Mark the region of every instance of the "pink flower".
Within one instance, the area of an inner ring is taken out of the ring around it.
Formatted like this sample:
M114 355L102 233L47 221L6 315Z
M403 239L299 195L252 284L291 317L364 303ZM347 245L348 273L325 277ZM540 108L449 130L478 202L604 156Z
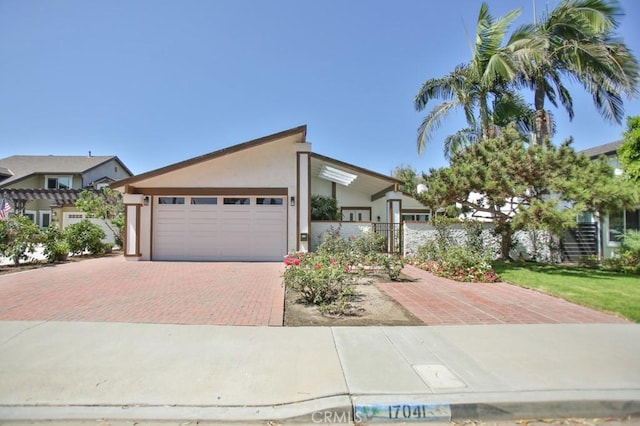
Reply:
M321 267L322 267L320 263L317 263L316 266L317 269L321 269Z
M288 257L287 256L284 260L285 265L289 266L291 263L291 259Z
M300 264L300 260L298 259L294 259L293 262L294 266L295 264L296 266Z

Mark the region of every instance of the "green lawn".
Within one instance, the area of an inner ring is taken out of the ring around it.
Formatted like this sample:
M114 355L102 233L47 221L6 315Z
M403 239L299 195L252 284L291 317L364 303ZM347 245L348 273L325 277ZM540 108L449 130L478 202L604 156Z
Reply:
M528 288L539 290L585 306L616 314L636 322L640 322L640 276L609 272L576 267L512 262L494 264L502 281Z

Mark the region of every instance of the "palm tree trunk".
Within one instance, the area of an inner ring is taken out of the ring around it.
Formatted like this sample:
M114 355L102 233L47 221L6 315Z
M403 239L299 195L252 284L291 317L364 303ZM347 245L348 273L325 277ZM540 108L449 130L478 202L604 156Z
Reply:
M545 138L549 136L547 119L548 117L546 112L544 108L545 94L543 87L543 84L536 85L534 104L536 112L535 113L535 136L533 139L533 144L541 144Z

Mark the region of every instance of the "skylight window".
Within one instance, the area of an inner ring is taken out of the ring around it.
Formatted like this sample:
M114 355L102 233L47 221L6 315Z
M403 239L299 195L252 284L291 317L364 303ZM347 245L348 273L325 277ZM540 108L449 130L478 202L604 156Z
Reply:
M351 184L357 177L357 175L347 172L338 169L327 165L323 165L318 175L320 177L327 180L338 183L342 185L347 186Z

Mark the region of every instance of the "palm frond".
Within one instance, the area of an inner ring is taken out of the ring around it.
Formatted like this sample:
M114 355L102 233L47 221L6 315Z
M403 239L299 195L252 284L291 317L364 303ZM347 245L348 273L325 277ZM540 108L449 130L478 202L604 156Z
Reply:
M432 132L436 130L441 126L442 122L451 111L458 106L458 102L454 100L452 101L442 103L433 108L425 117L422 122L417 131L417 150L419 155L421 155L431 137Z

